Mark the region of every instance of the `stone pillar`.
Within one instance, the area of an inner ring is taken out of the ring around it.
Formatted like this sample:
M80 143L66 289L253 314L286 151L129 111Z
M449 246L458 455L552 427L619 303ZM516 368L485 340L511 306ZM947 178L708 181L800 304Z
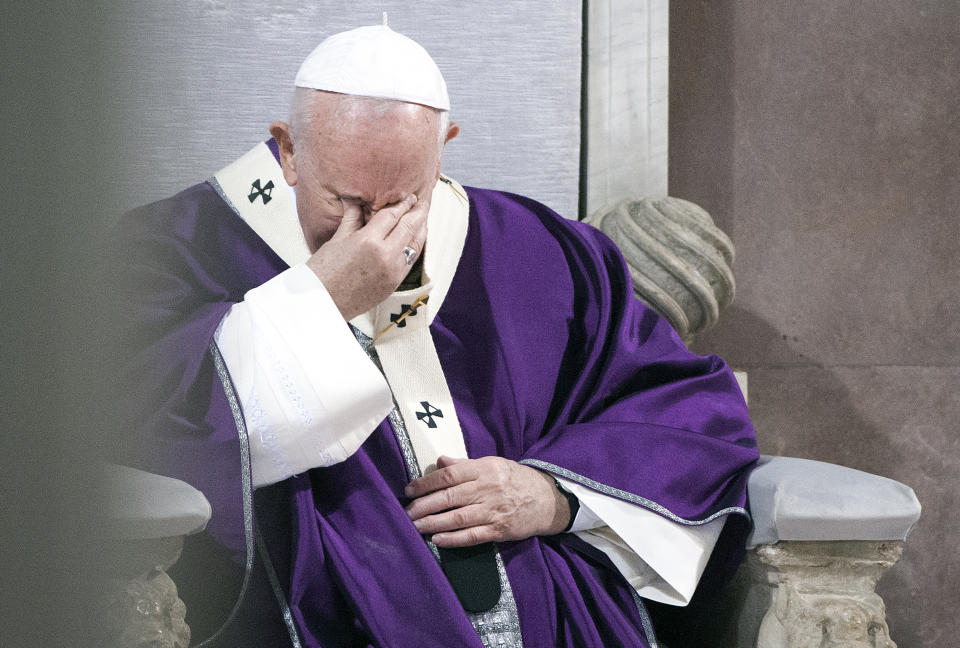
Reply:
M751 561L754 569L760 568L771 591L771 606L761 622L756 648L897 648L889 636L884 602L875 592L876 585L882 574L899 560L904 545L899 541L856 541L822 542L783 541L770 545L761 545L751 551L758 561Z
M113 538L111 572L100 575L100 606L105 648L187 648L190 643L190 630L185 621L186 609L173 581L166 572L180 557L186 536L203 530L212 514L210 505L202 493L182 481L122 466L108 465L103 469L103 477L109 498L104 522L109 537Z
M166 572L180 557L184 540L183 536L146 540L119 540L113 549L117 558L118 568L114 574L101 579L101 604L104 634L110 648L187 648L190 643L190 630L185 620L186 608L179 596L174 582Z
M584 216L627 197L667 196L669 0L591 0L587 5L586 69L584 94L586 151L583 157L586 189Z

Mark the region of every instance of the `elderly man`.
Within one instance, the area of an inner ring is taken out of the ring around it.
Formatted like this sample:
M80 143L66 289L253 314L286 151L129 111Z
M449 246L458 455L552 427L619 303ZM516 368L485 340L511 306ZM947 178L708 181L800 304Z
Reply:
M665 322L632 298L630 277L615 247L598 232L520 196L464 187L440 173L443 147L460 129L449 121L446 86L436 66L420 45L379 25L336 34L319 45L298 71L290 121L272 123L270 139L205 183L128 215L118 228L125 342L134 346L123 376L128 398L121 425L138 431L125 459L184 479L204 491L214 508L207 531L189 542L176 574L196 639L223 646L656 646L643 597L680 606L689 601L700 579L728 573L740 558L746 527L745 484L757 451L744 404L731 373L718 358L692 356Z

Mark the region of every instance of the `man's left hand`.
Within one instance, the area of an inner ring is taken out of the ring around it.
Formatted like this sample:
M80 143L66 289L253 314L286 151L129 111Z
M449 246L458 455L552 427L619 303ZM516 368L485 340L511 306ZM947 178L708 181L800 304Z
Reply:
M432 536L431 540L439 547L453 547L470 546L488 542L519 540L536 535L550 535L561 532L569 521L570 511L566 498L559 492L551 476L511 460L492 456L475 459L453 459L441 456L437 462L437 470L413 481L406 487L406 495L414 500L406 509L419 532Z

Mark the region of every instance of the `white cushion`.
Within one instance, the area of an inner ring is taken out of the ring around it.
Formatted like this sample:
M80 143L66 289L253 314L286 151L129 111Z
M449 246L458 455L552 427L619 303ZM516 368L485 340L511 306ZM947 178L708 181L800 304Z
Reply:
M749 480L749 499L755 527L747 543L748 548L784 540L904 540L920 515L921 506L911 488L894 480L838 465L805 459L762 455Z
M157 539L187 535L203 530L211 516L211 505L202 493L183 481L135 469L131 467L108 464L103 473L105 490L107 497L107 527L111 534L122 539Z

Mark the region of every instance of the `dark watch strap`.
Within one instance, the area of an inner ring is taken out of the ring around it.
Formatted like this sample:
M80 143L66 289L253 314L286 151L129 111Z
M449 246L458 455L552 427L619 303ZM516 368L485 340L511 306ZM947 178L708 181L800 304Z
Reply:
M563 487L559 481L554 476L554 481L558 490L567 500L570 512L569 522L561 532L569 532L573 525L580 507L579 499L572 493Z

